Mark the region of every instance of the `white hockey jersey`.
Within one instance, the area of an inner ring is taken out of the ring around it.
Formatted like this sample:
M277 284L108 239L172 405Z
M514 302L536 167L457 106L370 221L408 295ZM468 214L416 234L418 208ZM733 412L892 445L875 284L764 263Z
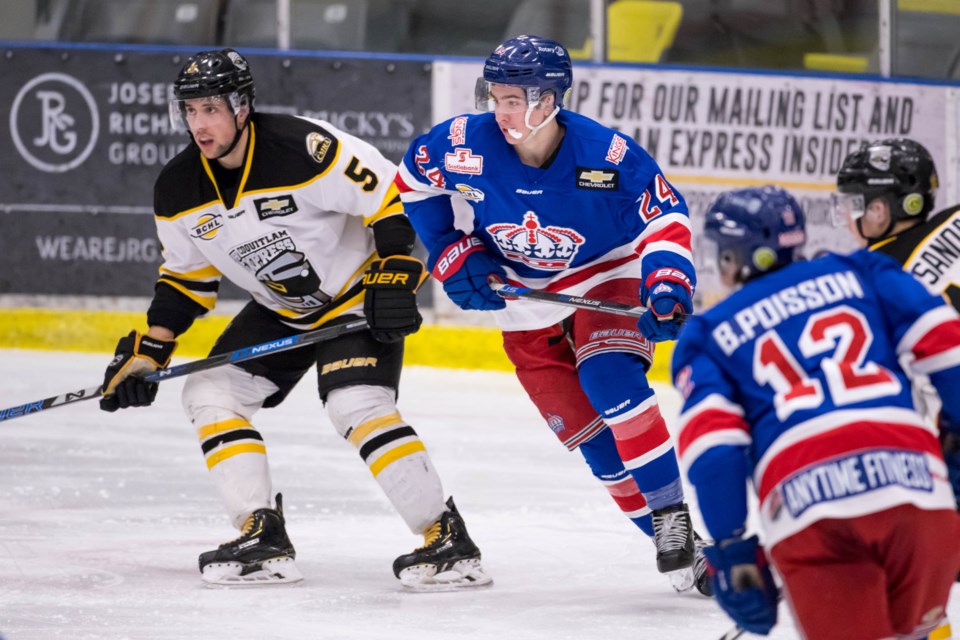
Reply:
M360 311L363 295L360 279L377 254L370 225L386 217L404 213L393 181L397 168L369 144L322 121L284 115L252 115L247 154L233 195L217 182L223 170L205 159L192 144L165 166L155 185L155 218L164 259L147 323L165 326L181 334L195 318L214 307L221 277L226 277L289 326L306 331L345 313Z

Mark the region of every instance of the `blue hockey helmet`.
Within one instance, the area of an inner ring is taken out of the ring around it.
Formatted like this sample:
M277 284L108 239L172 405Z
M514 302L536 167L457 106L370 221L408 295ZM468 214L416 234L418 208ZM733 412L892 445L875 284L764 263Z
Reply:
M721 194L707 210L704 232L706 239L716 244L716 253L721 273L740 283L790 263L801 258L800 250L806 242L805 216L796 199L783 189L771 185L730 191Z
M554 93L556 106L562 108L572 85L572 62L566 48L557 41L534 35L521 35L504 42L495 49L485 61L483 77L478 79L476 87L476 104L479 111L493 111L490 101L490 84L516 85L525 88L528 105L538 104L542 95L550 92Z

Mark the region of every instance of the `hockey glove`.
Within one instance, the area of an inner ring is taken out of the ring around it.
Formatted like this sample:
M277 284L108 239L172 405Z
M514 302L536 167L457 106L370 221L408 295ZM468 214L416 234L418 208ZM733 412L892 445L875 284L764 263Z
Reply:
M416 292L427 276L423 263L414 257L406 256L392 256L374 262L362 278L365 292L364 303L364 313L373 336L380 342L396 342L417 331L423 322L417 307Z
M715 546L705 547L703 551L708 560L715 597L721 607L739 627L752 633L767 635L777 623L777 607L779 594L763 550L759 545L757 535L746 539L736 537L719 541Z
M692 290L689 278L679 270L664 268L656 271L649 276L646 283L640 290L641 303L648 308L637 323L640 331L649 341L658 342L676 339L687 314L693 313Z
M142 335L135 330L119 340L114 357L106 369L102 390L103 396L100 401L100 409L113 412L120 408L147 406L153 402L157 393L158 383L144 381L141 375L166 367L169 363L177 342L173 340L164 340Z
M438 254L435 260L431 259L433 276L442 283L445 293L460 308L466 310L497 310L505 308L507 302L488 286L488 280L492 277L502 282L506 282L506 274L503 268L493 260L480 239L471 235L462 237L449 245Z

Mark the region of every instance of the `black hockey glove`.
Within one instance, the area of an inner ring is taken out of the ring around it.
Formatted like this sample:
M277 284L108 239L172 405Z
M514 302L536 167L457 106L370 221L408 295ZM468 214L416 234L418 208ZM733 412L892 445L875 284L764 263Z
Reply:
M153 402L157 393L158 383L143 381L142 375L167 366L178 342L171 340L163 340L144 335L132 330L130 334L120 339L116 348L114 357L106 369L102 390L103 396L100 401L100 409L113 412L120 408L147 406Z
M427 276L423 263L418 259L408 256L392 256L374 262L363 278L363 285L365 290L364 313L373 336L380 342L396 342L417 331L422 323L422 318L418 310L415 293Z

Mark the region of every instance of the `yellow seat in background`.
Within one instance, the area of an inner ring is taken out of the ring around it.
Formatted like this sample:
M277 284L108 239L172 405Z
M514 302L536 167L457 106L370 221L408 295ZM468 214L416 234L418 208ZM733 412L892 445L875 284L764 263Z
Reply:
M664 51L671 46L683 15L682 5L678 2L663 2L644 0L619 0L608 6L607 19L608 59L614 62L635 62L654 63L659 62Z

